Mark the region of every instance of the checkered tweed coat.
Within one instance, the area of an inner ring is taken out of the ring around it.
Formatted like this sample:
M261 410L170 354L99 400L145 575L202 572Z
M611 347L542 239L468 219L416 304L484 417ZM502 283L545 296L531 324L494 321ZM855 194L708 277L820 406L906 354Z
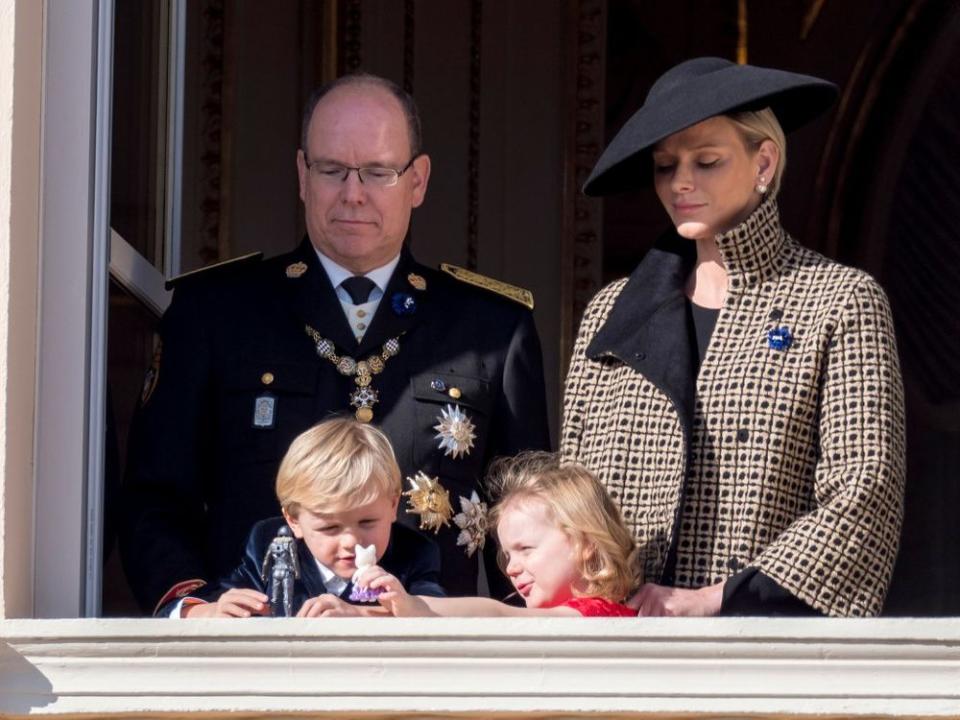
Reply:
M881 610L897 551L902 515L905 458L902 386L891 315L885 294L871 277L802 247L782 230L775 201L766 201L741 225L717 238L729 277L728 293L696 381L684 285L693 265L693 243L674 237L651 251L630 278L612 283L592 300L583 318L566 383L561 448L564 460L581 462L599 476L619 505L637 540L647 581L662 581L671 546L676 556L672 585L694 588L716 583L753 566L812 607L833 616L870 616ZM785 350L771 347L768 331L787 327L793 340Z

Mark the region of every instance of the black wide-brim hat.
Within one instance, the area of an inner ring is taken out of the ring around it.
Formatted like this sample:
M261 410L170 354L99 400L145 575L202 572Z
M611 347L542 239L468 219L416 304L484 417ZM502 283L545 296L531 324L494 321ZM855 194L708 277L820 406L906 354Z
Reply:
M603 152L583 187L584 194L601 196L639 188L648 184L654 172L648 154L654 144L670 135L716 115L747 110L772 109L786 133L807 123L829 108L837 97L837 87L833 83L816 77L749 65L739 65L721 58L703 57L683 62L664 73L652 86L643 105L627 122Z

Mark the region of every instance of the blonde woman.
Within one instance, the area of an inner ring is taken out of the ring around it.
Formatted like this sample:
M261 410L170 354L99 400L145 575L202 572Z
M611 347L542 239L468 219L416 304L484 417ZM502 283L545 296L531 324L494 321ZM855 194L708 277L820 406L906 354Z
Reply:
M648 581L630 602L643 615L762 614L868 616L880 613L897 552L904 490L904 421L901 379L889 306L883 291L867 273L838 264L800 245L781 227L776 199L786 163L786 134L826 110L837 95L833 84L814 77L700 57L672 68L653 84L645 102L605 150L583 189L590 196L645 189L651 184L676 229L649 252L632 275L601 290L584 314L566 382L561 455L594 471L616 501L639 546L640 560Z

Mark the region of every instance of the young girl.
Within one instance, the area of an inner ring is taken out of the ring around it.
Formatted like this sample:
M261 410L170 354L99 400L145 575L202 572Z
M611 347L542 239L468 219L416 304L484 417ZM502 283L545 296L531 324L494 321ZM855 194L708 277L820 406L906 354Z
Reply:
M395 577L374 566L358 578L358 583L381 591L379 602L395 616L523 616L534 615L569 616L636 616L637 612L619 603L637 583L635 543L623 524L620 513L598 480L580 465L559 466L557 457L548 453L534 452L498 462L492 471L493 496L500 497L489 518L500 543L499 563L526 604L522 609L486 597L439 598L409 595Z

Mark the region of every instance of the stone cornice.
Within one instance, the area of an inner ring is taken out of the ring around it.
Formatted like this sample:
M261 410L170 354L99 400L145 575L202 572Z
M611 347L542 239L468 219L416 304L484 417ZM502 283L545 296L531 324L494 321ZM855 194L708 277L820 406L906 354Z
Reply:
M423 713L556 711L566 713L725 713L883 715L960 715L960 620L588 619L483 619L384 619L200 621L138 620L0 620L0 716L69 713L257 712L267 715L314 711Z

